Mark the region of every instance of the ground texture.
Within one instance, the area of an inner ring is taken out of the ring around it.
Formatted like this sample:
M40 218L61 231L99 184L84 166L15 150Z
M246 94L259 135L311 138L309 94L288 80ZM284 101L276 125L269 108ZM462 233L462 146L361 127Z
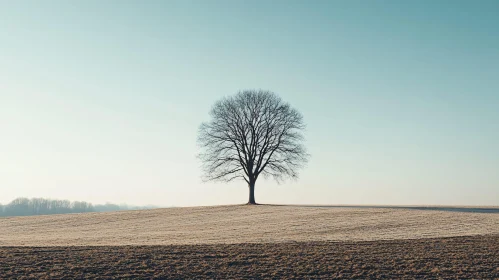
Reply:
M104 213L0 218L0 279L191 279L195 278L226 279L428 279L499 279L499 209L445 208L429 208L309 207L260 205L178 208Z
M0 218L0 246L80 246L163 245L255 243L327 241L366 241L429 238L491 234L499 234L499 211L495 213L477 213L464 208L446 211L394 208L311 207L283 206L261 206L228 206L177 208L101 213L75 214L4 218Z
M303 242L256 244L194 245L146 246L67 247L0 247L0 278L33 279L128 279L193 279L197 278L232 279L342 279L346 278L367 279L499 279L499 236L476 236L433 239L378 241L352 242Z

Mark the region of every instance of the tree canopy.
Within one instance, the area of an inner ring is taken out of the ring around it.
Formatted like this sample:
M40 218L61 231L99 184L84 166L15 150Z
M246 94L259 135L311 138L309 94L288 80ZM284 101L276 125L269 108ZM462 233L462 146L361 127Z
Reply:
M198 156L201 160L205 181L220 181L227 182L237 179L242 179L247 183L250 189L250 195L249 204L255 204L254 195L254 189L255 183L259 176L270 177L279 182L287 178L298 178L298 171L306 164L308 157L304 143L303 132L305 128L302 115L273 92L260 90L247 90L236 93L236 95L223 98L215 103L210 112L211 121L200 124L198 142L202 150Z

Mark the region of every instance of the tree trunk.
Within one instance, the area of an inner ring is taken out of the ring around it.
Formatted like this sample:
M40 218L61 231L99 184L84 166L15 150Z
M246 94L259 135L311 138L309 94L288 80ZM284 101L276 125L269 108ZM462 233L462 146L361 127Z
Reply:
M250 181L249 186L248 184L249 190L249 199L248 204L252 204L252 205L256 204L255 199L254 193L255 183L254 181Z

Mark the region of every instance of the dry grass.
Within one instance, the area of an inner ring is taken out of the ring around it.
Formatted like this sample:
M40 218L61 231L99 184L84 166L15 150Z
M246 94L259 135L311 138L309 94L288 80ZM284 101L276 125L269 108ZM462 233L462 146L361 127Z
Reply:
M160 245L257 243L327 241L364 241L429 238L494 234L499 234L499 213L481 213L385 208L339 208L284 206L218 206L210 207L177 208L101 213L0 218L0 246L57 246Z

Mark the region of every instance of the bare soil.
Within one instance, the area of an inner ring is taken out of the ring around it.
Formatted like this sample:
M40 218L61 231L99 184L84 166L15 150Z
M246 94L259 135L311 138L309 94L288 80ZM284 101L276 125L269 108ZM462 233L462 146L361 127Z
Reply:
M408 240L348 242L305 242L192 245L139 246L33 247L0 247L0 279L6 279L158 279L194 279L198 278L225 279L341 279L349 278L368 279L499 279L499 235L494 235L482 236Z
M273 206L269 205L249 206L228 206L177 208L116 212L24 217L0 218L0 279L190 279L194 278L227 279L346 279L422 279L499 279L499 209L491 208L487 210L470 208L334 207Z

